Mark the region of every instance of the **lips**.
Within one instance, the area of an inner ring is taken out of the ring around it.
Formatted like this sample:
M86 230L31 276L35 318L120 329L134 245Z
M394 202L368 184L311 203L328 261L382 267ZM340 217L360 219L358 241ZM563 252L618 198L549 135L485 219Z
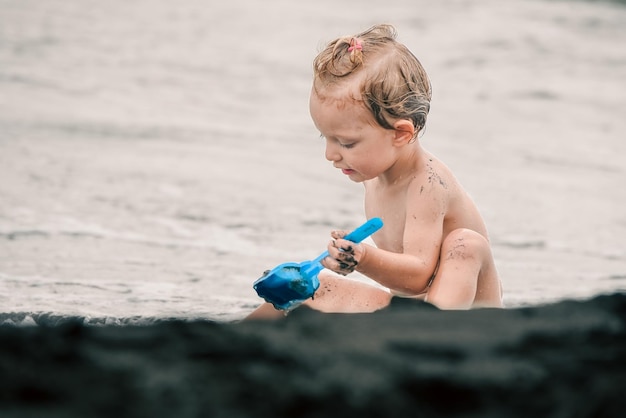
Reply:
M342 173L346 175L350 175L354 173L355 173L355 171L351 169L341 169Z

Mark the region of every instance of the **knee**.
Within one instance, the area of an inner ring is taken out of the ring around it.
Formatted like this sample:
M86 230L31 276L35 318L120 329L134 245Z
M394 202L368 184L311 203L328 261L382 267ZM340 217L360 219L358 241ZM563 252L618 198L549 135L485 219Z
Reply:
M489 243L485 237L477 232L466 228L459 228L449 233L442 244L442 256L446 259L455 259L459 258L463 259L472 258L484 258L484 256L490 252Z

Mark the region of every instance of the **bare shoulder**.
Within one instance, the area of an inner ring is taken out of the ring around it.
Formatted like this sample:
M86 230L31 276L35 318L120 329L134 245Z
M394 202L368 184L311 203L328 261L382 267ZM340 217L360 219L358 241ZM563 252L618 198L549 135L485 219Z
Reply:
M455 176L449 167L442 161L429 153L425 153L424 160L425 167L424 174L428 184L442 189L449 192L453 192L457 189L461 188Z
M420 205L432 205L436 206L438 210L446 211L450 200L454 200L455 195L462 189L453 173L443 162L432 155L425 152L422 157L422 163L419 168L415 172L407 186L407 190L410 201Z
M440 160L431 155L429 156L428 175L428 183L433 185L433 190L438 190L445 199L444 231L444 235L453 230L459 228L465 228L473 230L483 235L487 238L487 231L482 217L475 203L468 193L461 184L450 168Z

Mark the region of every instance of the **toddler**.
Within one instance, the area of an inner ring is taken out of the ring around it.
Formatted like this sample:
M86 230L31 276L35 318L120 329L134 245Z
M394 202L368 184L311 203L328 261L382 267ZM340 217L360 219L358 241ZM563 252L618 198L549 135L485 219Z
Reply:
M307 306L325 312L370 312L386 307L393 296L420 298L442 309L467 309L475 307L502 307L502 290L490 247L486 226L475 204L446 165L421 146L418 136L424 128L430 107L431 86L424 68L407 47L397 41L395 29L389 25L377 25L357 35L339 38L329 43L314 61L314 76L310 99L310 115L326 144L325 157L349 179L364 184L364 205L367 218L380 217L385 226L371 237L377 246L343 240L348 231L332 231L328 249L330 255L321 262L327 268L319 274L320 286L313 298L305 302ZM263 304L249 318L270 317L283 315L270 304ZM375 286L342 277L356 270L379 283Z

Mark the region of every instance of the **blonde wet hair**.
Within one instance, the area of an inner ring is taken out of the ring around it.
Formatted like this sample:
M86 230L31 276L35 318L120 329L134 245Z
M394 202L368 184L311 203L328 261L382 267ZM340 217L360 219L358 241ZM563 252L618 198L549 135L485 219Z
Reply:
M323 98L322 92L344 82L357 81L360 96L351 99L361 101L372 114L379 125L387 129L393 129L393 120L406 119L411 121L417 134L424 128L429 110L432 93L429 79L422 65L406 46L396 40L397 32L392 25L380 24L356 35L340 37L330 42L318 55L314 61L314 90L319 97Z

